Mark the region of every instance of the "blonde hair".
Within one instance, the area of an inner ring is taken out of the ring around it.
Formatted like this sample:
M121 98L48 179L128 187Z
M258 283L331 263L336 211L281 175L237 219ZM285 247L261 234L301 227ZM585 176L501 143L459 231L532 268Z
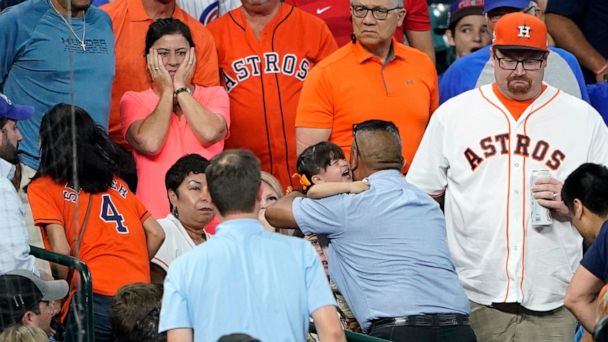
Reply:
M43 330L39 328L34 326L18 325L14 325L5 329L0 335L0 342L48 342L49 338Z
M283 197L284 193L280 182L275 177L268 173L264 171L261 171L261 180L267 184L274 190L277 195L278 199L279 198Z

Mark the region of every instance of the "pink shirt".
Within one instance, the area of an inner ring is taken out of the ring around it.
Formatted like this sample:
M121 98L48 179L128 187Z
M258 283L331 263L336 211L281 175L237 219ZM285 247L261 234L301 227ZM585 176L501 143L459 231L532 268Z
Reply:
M199 141L189 125L184 115L171 115L170 123L165 142L158 154L151 156L145 155L133 149L133 154L137 168L138 184L136 194L154 218L161 219L169 214L169 203L165 183L165 173L178 159L187 154L196 153L206 158L210 159L222 151L224 147L224 140L205 148ZM140 92L127 91L121 99L120 110L123 136L126 136L127 129L136 121L143 120L154 111L159 101L159 96L151 89ZM193 97L208 110L223 116L228 127L230 127L229 104L229 98L224 88L218 86L212 87L205 87L195 86Z

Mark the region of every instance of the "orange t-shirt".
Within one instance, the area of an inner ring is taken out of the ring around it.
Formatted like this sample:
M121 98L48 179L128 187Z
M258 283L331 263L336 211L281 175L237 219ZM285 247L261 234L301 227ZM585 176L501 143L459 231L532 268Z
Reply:
M252 150L261 161L262 170L269 172L279 179L283 186L291 185L291 175L296 172L295 117L296 109L303 81L312 67L335 50L337 45L326 24L320 19L299 9L283 3L274 17L267 23L258 40L248 24L241 8L235 9L209 24L208 28L214 36L218 52L218 59L222 75L223 83L229 93L232 122L229 138L226 142L226 148L246 148Z
M497 84L493 82L492 86L492 90L500 101L508 110L514 119L518 120L519 118L530 105L535 101L537 97L541 95L542 93L547 87L544 83L541 87L542 91L537 96L531 99L522 101L514 100L507 97L500 91Z
M81 242L78 257L86 263L89 268L93 282L93 293L112 297L121 286L136 282L150 283L149 260L143 222L151 216L124 182L118 178L114 178L114 185L103 193L93 194L81 192L79 201L77 226L74 225L74 216L77 197L76 191L67 185L55 183L49 176L35 179L29 186L27 193L35 224L42 228L49 224L56 224L63 227L72 253L86 213L89 197L92 196L91 207L86 229Z
M377 119L391 121L399 128L403 146L402 153L407 163L403 170L407 171L423 135L424 131L432 113L438 107L438 81L434 65L427 55L417 50L398 43L393 38L394 59L383 65L381 60L363 48L359 42L347 44L317 65L311 72L304 85L297 111L296 128L322 128L331 129L329 140L342 148L348 157L352 141L352 125L370 119Z
M129 146L122 134L120 115L120 101L125 91L143 91L151 86L146 65L145 52L145 39L148 28L153 21L146 12L143 6L142 0L116 0L101 7L111 18L115 38L116 70L112 89L111 108L109 124L109 133L113 140L124 146ZM219 86L219 78L217 60L217 55L213 38L207 29L195 19L190 16L176 5L172 18L178 19L185 23L190 29L195 46L196 58L196 68L192 83L197 85L206 86Z

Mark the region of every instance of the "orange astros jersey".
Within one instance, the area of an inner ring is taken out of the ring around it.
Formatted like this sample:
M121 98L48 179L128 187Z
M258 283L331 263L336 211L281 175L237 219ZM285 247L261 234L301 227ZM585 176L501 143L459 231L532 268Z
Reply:
M283 186L291 185L291 174L296 173L295 113L303 82L312 66L337 49L337 45L329 29L322 20L289 5L283 3L275 16L262 31L258 40L246 20L242 8L235 9L209 24L208 28L214 37L218 53L218 61L223 83L229 93L232 121L229 139L225 143L225 148L246 148L252 150L261 161L262 169L272 174L279 179Z
M143 223L150 215L122 180L115 178L112 187L103 193L93 194L81 192L79 201L77 226L74 225L74 216L77 192L67 185L55 183L50 177L41 177L33 181L29 186L27 192L35 224L41 228L49 224L57 224L63 227L72 252L86 213L89 196L92 196L91 207L86 230L80 245L79 258L86 262L90 270L93 281L93 292L101 295L112 296L124 285L136 282L150 282L149 261Z

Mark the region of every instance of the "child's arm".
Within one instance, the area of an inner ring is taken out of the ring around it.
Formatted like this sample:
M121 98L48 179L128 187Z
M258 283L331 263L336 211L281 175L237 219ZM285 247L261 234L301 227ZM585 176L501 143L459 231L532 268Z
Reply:
M369 189L369 184L366 178L365 180L352 182L328 182L317 184L311 187L307 192L307 197L313 199L318 199L332 196L337 194L346 193L359 193Z

